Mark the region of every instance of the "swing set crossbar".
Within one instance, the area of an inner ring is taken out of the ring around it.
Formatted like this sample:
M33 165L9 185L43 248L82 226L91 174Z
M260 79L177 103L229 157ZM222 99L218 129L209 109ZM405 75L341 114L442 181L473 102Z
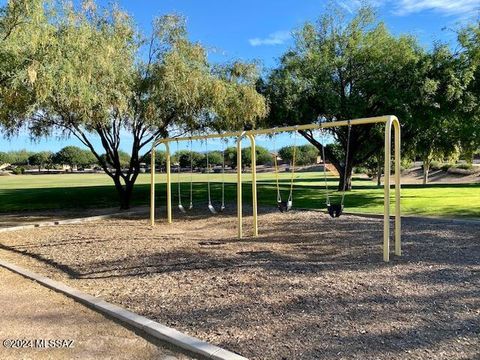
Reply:
M253 236L258 236L256 155L255 136L260 135L278 134L283 132L317 130L335 127L364 125L368 124L385 123L384 190L384 221L383 244L383 261L388 262L390 258L390 207L392 139L392 126L394 130L394 174L393 178L395 189L394 224L395 255L401 256L401 225L400 194L401 190L400 171L401 157L400 153L401 139L400 123L397 117L392 115L312 124L232 132L184 137L159 139L153 142L152 147L150 173L151 171L150 218L151 227L155 225L155 150L158 145L164 144L166 152L167 223L173 223L172 208L172 194L171 163L170 142L189 141L231 137L236 138L237 150L237 224L238 238L243 238L242 183L242 161L241 157L242 141L245 137L249 139L251 147L252 204L253 214Z

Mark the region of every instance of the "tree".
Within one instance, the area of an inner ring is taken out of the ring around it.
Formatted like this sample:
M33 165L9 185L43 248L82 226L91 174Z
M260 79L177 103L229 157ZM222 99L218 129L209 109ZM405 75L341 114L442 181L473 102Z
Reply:
M42 167L48 166L52 163L53 159L53 153L49 151L43 151L32 154L28 159L28 161L30 165L34 165L38 166L38 170L40 171Z
M45 15L48 7L43 0L17 0L13 1L7 1L5 6L0 7L0 126L6 135L14 135L18 129L17 123L24 113L32 110L35 102L34 94L31 90L30 85L36 78L35 68L43 58L43 49L50 43L50 25L46 20Z
M208 157L209 163L211 166L222 165L224 161L222 151L211 151L208 153Z
M260 83L259 87L269 100L271 110L267 122L270 126L295 125L316 122L327 122L390 114L394 114L405 120L409 115L409 105L414 95L410 90L414 84L411 79L422 53L413 38L408 36L396 37L390 34L383 23L376 21L373 11L368 7L362 7L351 21L347 22L344 15L338 9L334 9L324 15L315 23L306 23L295 35L295 47L282 56L279 67L271 72L265 81ZM335 128L329 129L339 147L325 146L326 159L332 163L340 174L339 191L343 188L344 173L346 173L347 189L351 189L351 175L353 167L364 162L383 147L380 127L376 125L362 125L351 128L348 168L345 169L348 127ZM300 131L302 135L320 151L325 140L318 132Z
M7 153L6 154L6 162L17 166L28 165L29 163L29 158L33 153L23 149L24 150L15 151L11 151Z
M258 165L263 165L272 164L273 160L273 157L269 150L261 146L256 145L256 160ZM251 152L251 148L248 148L248 154L249 156Z
M155 153L155 166L160 168L164 168L166 165L166 152L162 150L156 150ZM151 163L151 153L148 153L144 158L144 162L148 165L152 164Z
M476 69L475 60L469 52L452 52L448 45L437 43L432 51L424 55L418 67L416 79L418 84L415 99L410 105L412 114L411 121L406 125L412 129L411 156L420 157L423 163L423 183L427 184L431 163L435 160L442 161L446 158L458 153L461 148L473 150L480 145L480 137L478 115L478 94L475 90L475 73Z
M75 146L67 146L62 149L53 155L53 159L54 163L61 165L68 165L72 168L79 166L86 166L94 164L96 162L96 158L88 151Z
M237 160L237 148L233 146L231 147L227 147L225 150L225 161L226 165L230 166L232 169L236 168Z
M302 145L297 147L295 154L295 164L299 166L316 164L319 152L317 148L312 145ZM282 160L287 161L292 165L293 159L293 154L294 146L287 146L281 148L278 153Z
M33 93L35 105L16 115L16 121L9 126L17 128L26 122L34 136L49 135L56 131L76 137L92 152L107 175L112 178L119 195L122 209L129 208L134 185L140 171L140 164L144 162L150 151L152 141L185 131L239 129L266 115L265 99L255 91L256 69L248 64L236 63L213 67L209 64L206 52L200 44L189 41L184 20L178 16L166 15L155 20L151 37L146 39L137 34L132 19L116 7L103 11L97 10L94 1L84 1L80 10L68 3L44 13L47 18L49 43L42 47L43 60L32 65L30 82L25 75L22 84L27 84L27 91L17 87L12 90ZM123 170L120 148L121 140L127 132L132 141L129 165ZM91 139L95 137L100 137L104 158Z
M4 152L0 152L0 165L6 164L9 163L9 157L8 153Z
M458 40L461 50L458 59L463 69L467 74L471 74L470 81L466 84L461 103L462 107L455 109L463 121L459 122L460 141L462 150L468 159L473 160L473 155L480 150L480 19L476 22L471 24L458 31Z
M123 169L127 168L129 164L131 159L130 155L126 152L121 150L118 150L118 157L121 169L122 168ZM103 154L102 153L101 158L105 163L110 164L114 161L110 158L108 154Z
M261 165L270 164L273 162L272 154L265 148L261 146L256 146L256 155L257 165ZM237 147L229 147L225 149L225 163L232 168L237 168ZM242 167L247 167L251 166L251 147L247 147L242 149Z
M206 166L206 162L205 155L201 153L193 151L187 150L178 150L173 157L173 161L176 163L179 163L181 168L188 168L193 167L193 169ZM192 164L191 162L192 159Z

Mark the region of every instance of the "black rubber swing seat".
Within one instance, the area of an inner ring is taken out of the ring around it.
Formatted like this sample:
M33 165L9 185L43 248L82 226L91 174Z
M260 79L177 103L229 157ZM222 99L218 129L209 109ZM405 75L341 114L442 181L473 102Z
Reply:
M343 212L344 206L341 204L332 204L327 206L328 211L329 215L333 218L337 218L341 216Z
M278 201L277 204L278 209L279 209L281 213L289 211L291 209L288 206L288 202L286 201Z

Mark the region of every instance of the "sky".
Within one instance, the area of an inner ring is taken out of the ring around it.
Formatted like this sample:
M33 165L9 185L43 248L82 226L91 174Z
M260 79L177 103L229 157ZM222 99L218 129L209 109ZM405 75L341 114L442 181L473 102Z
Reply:
M118 0L119 5L134 18L140 31L148 35L153 17L169 13L176 13L185 16L191 39L202 43L208 50L210 59L215 62L227 62L235 59L260 61L265 71L277 65L279 57L292 45L291 32L299 27L307 21L315 21L324 11L329 1L315 0L246 0L239 1L211 0ZM436 40L454 44L455 34L453 30L480 16L480 0L372 0L371 4L377 8L379 19L385 22L390 31L396 35L406 33L415 35L421 44L428 49ZM0 139L0 151L26 149L34 151L46 150L57 151L67 145L82 145L74 139L61 139L54 137L32 143L27 134L23 133L12 140ZM361 0L336 0L335 3L351 14L361 5ZM278 140L279 147L292 142L292 136L281 136ZM132 143L126 136L121 147L127 152ZM259 139L259 145L267 145L272 142L267 139ZM211 148L217 148L221 146L219 142L213 142ZM97 3L104 4L111 1L101 0ZM197 144L195 148L199 149L205 145ZM1 5L6 0L0 0Z

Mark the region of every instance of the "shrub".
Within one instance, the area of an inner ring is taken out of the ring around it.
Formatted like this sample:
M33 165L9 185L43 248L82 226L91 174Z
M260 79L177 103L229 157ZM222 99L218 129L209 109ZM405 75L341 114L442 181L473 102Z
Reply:
M12 170L13 175L14 174L17 175L24 174L25 172L25 168L23 167L17 167Z
M406 170L411 169L413 165L413 161L409 158L404 158L402 159L401 160L401 168L402 170Z
M455 165L449 163L445 163L441 166L441 170L446 171L444 172L448 172L449 169Z
M353 172L356 174L366 174L370 172L367 168L362 166L358 166L353 169Z
M430 170L440 170L442 167L442 163L438 161L432 161L430 165Z
M464 164L460 164L456 166L456 168L464 170L473 170L473 165L469 163L462 163Z

